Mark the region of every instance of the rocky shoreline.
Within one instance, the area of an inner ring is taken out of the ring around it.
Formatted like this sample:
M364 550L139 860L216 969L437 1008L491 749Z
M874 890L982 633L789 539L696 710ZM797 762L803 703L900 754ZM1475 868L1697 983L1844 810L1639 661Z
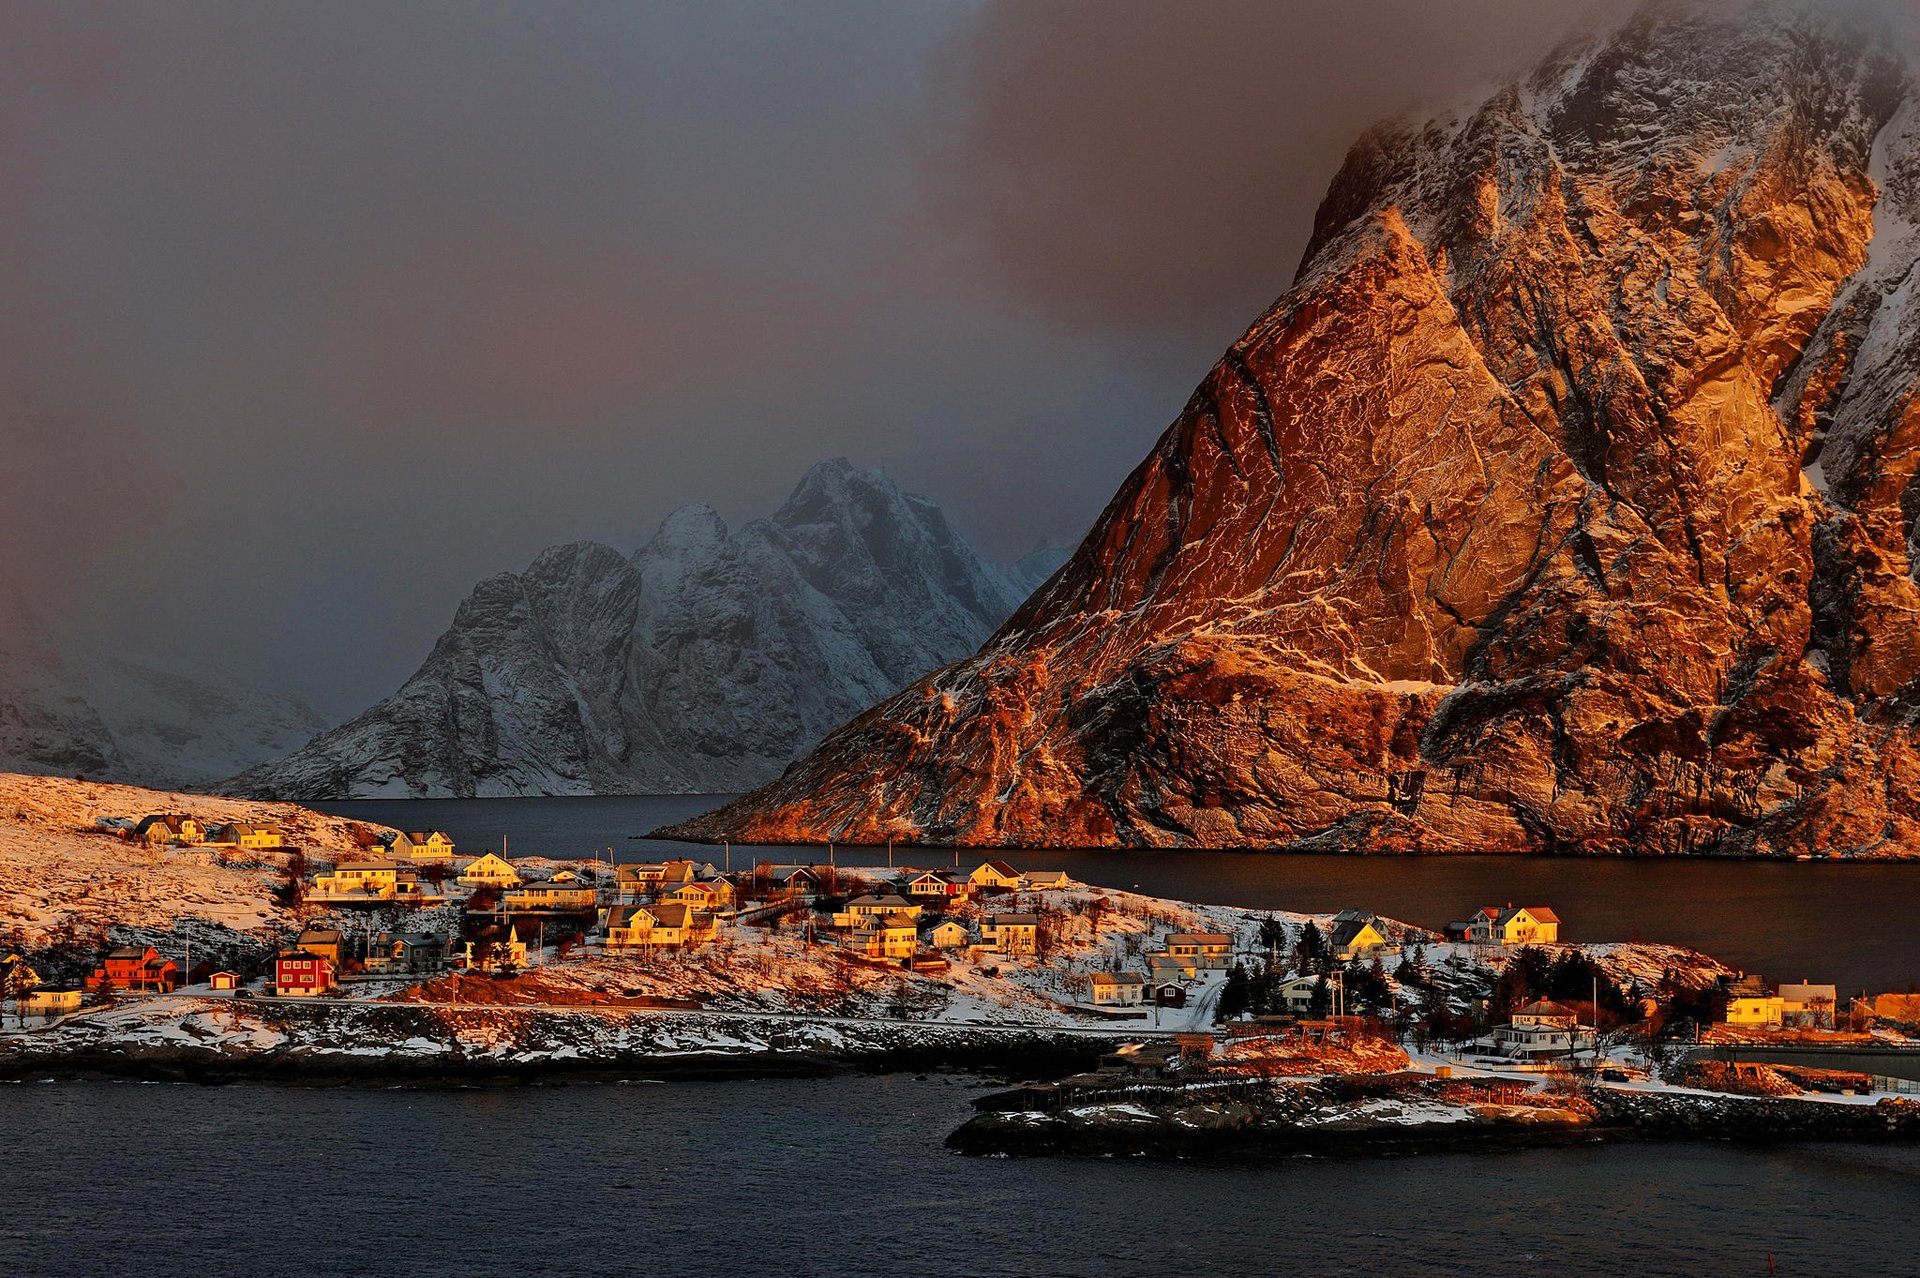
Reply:
M48 1078L107 1078L216 1084L255 1081L313 1085L424 1086L814 1076L858 1072L965 1072L1007 1079L1082 1070L1118 1041L1095 1035L902 1022L732 1016L722 1013L569 1013L496 1007L451 1009L403 1004L352 1006L223 1005L210 1002L185 1008L143 1007L80 1019L45 1031L0 1034L0 1081Z
M1920 1140L1920 1103L1885 1100L1872 1104L1593 1087L1556 1097L1533 1095L1516 1104L1462 1097L1459 1088L1421 1075L1211 1083L1138 1083L1094 1093L1049 1094L1041 1089L1023 1088L978 1099L978 1112L947 1137L948 1149L979 1156L1260 1160L1308 1156L1376 1156L1497 1150L1629 1140L1719 1140L1743 1142Z

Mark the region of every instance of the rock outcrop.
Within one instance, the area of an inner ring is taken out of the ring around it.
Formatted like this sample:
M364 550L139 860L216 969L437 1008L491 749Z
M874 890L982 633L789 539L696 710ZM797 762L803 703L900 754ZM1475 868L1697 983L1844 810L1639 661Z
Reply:
M606 545L583 541L547 550L522 573L498 575L476 586L421 668L392 696L283 759L254 769L224 784L230 792L278 798L419 797L736 791L766 781L845 718L976 647L1064 556L1040 553L1010 567L983 562L931 501L901 491L883 474L836 460L813 467L778 511L732 532L707 505L682 507L631 558Z
M1817 5L1661 1L1614 30L1569 45L1471 110L1377 127L1354 146L1325 199L1295 285L1231 347L1061 572L971 659L934 674L845 726L773 785L673 833L707 838L1461 852L1498 851L1891 855L1920 854L1920 627L1913 544L1920 507L1920 306L1920 107L1907 71L1874 32Z

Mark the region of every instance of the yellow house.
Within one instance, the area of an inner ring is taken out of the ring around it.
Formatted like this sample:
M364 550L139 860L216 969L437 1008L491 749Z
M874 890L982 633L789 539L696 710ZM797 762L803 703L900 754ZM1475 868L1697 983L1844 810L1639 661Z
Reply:
M1004 861L986 861L972 871L967 881L977 888L997 890L1017 890L1021 884L1021 878L1017 870Z
M315 876L314 883L316 893L324 897L386 899L394 897L401 868L395 861L379 860L343 862L335 866L332 873Z
M1336 917L1330 933L1330 940L1337 958L1345 961L1381 948L1387 944L1387 939L1377 919L1356 911L1344 911Z
M1120 974L1101 972L1090 977L1090 987L1092 1003L1102 1006L1139 1006L1144 999L1145 979L1137 974Z
M1782 1023L1785 1012L1785 1001L1777 995L1758 995L1744 994L1730 997L1724 1022L1730 1025L1779 1027Z
M658 903L638 906L616 906L609 914L605 947L610 950L684 945L705 931L692 908L683 903Z
M487 887L517 887L521 881L520 875L511 864L496 854L488 853L475 859L462 869L457 878L458 883L468 888Z
M503 905L510 910L592 910L597 903L597 890L571 871L561 870L547 880L530 882L518 887L507 889L503 895Z
M17 1013L22 1016L57 1016L80 1010L84 991L76 987L66 987L52 988L42 987L31 990L16 1001Z
M295 942L295 949L327 959L337 968L342 963L343 933L338 929L315 927L308 927L299 934Z
M732 884L724 879L697 880L679 885L667 893L666 900L687 904L699 909L716 910L730 909L735 905L736 893Z
M217 845L234 846L244 850L271 850L285 847L285 839L282 830L277 825L240 823L228 823L214 826L209 833L208 840Z
M923 912L923 907L894 894L882 895L867 894L850 899L842 909L833 915L833 924L838 927L855 927L865 918L881 918L898 914L914 920Z
M1167 942L1167 953L1197 969L1225 969L1229 964L1233 941L1232 935L1219 933L1176 933L1169 936Z
M448 834L442 831L401 832L390 847L393 855L415 860L432 859L447 859L453 855L455 844Z
M866 916L858 927L847 938L848 947L858 953L877 958L896 959L910 959L918 947L917 927L912 918L898 914L881 917Z
M1508 946L1557 943L1560 920L1549 907L1483 907L1469 923L1467 938L1470 942Z
M205 829L195 818L182 814L156 814L144 817L135 828L133 838L150 846L159 846L172 843L199 844L205 839Z
M931 929L928 935L928 943L931 948L947 950L965 948L971 939L966 927L950 919L942 922Z
M1031 955L1037 951L1039 918L1033 914L996 914L988 916L981 929L983 942L987 947L1008 955Z

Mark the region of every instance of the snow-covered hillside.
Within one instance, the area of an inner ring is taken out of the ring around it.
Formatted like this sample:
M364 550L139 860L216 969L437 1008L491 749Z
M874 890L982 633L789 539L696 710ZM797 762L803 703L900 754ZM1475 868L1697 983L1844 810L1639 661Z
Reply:
M765 781L836 725L932 669L976 649L1064 556L1042 552L1011 566L984 562L928 499L901 492L886 475L836 460L815 465L776 513L731 531L711 507L693 504L670 514L650 541L630 558L600 543L581 542L546 550L522 573L498 575L476 586L419 671L395 694L280 761L253 768L224 786L229 792L291 798L735 791Z
M213 798L54 777L0 772L0 930L10 948L33 950L52 944L85 947L110 932L116 941L145 933L190 933L212 937L294 925L294 917L272 896L272 888L284 878L288 852L256 851L237 853L209 847L143 849L95 826L97 819L184 811L205 823L231 821L277 824L295 847L322 861L354 851L362 838L383 829L284 804Z
M105 778L126 783L167 787L208 783L293 747L324 725L314 711L293 698L263 692L218 669L165 667L55 637L46 629L14 586L0 579L0 768Z

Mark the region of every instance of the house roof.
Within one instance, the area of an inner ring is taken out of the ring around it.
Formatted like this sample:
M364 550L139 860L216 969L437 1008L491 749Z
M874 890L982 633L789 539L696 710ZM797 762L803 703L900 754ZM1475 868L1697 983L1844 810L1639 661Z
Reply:
M1558 923L1560 918L1549 908L1520 906L1501 909L1489 906L1487 912L1496 922L1503 925L1522 913L1539 922Z
M307 961L330 962L323 956L301 949L282 952L276 956L276 961Z
M994 914L989 916L989 923L996 927L1019 926L1037 926L1039 922L1039 916L1031 913L1017 913L1013 914Z
M1093 974L1091 982L1098 985L1145 985L1145 978L1139 974L1129 973L1113 973L1102 972Z
M1216 944L1231 945L1233 937L1229 934L1209 932L1195 932L1193 933L1173 933L1168 938L1168 943L1193 944L1199 945Z
M1064 882L1069 878L1064 870L1049 870L1047 871L1028 871L1025 876L1029 882Z
M1331 934L1334 944L1341 946L1350 944L1364 932L1370 929L1379 934L1379 929L1374 926L1374 920L1370 918L1349 919L1337 924Z
M693 908L686 903L665 903L644 907L653 918L656 925L671 928L686 927Z
M846 906L850 909L856 906L880 906L908 908L913 904L896 894L877 895L873 894L865 894L849 900Z
M340 930L329 928L307 927L299 935L296 944L303 948L309 943L336 944L342 940L343 935Z
M1572 1009L1560 1003L1549 1000L1536 1000L1517 1010L1514 1015L1574 1018L1576 1014Z
M987 860L973 872L977 874L980 868L990 869L1002 877L1017 879L1019 875L1018 871L1005 861L997 860Z

